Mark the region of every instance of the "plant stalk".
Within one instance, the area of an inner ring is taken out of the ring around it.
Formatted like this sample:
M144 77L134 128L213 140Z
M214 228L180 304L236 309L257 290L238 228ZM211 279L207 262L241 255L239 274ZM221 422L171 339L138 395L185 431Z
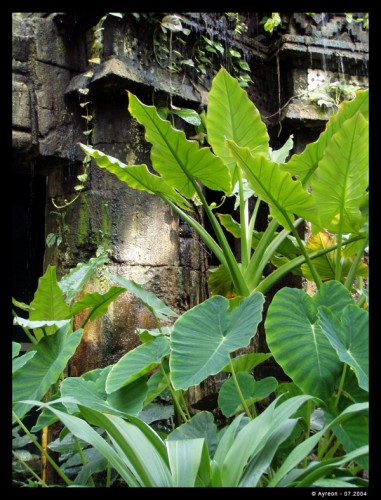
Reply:
M344 363L344 366L342 374L340 381L339 387L335 402L335 407L338 407L339 400L342 393L345 379L347 368L347 363Z
M14 450L12 450L12 453L15 458L32 474L32 476L36 478L40 484L44 487L48 487L48 486L43 479L39 477L31 467L26 463L16 454Z
M239 183L240 213L241 237L241 255L242 273L244 273L249 263L250 259L251 249L248 240L248 206L247 201L244 200L244 195L242 173L241 168L237 165L238 179Z
M25 426L12 409L13 416L17 422L23 430L29 437L33 443L39 450L43 454L47 457L46 458L59 475L64 481L68 486L72 484L72 482L65 474L51 457L42 447L35 438Z
M322 282L320 277L313 264L304 244L301 239L297 230L294 226L288 215L286 211L284 211L283 214L287 221L297 241L302 254L305 258L305 261L309 267L313 277L316 285L318 289L322 286Z
M74 437L75 443L83 465L86 465L87 462L82 449L80 445L79 440L75 435ZM92 475L90 475L88 481L91 487L95 487L95 484Z
M349 290L350 290L353 284L354 279L357 273L357 270L360 262L363 256L365 249L368 245L369 239L369 235L368 233L366 237L365 237L360 249L352 263L351 267L344 283L344 286Z
M242 405L248 417L251 419L253 418L252 414L251 414L244 397L241 390L234 368L233 364L231 358L230 361L230 370L232 374L233 379Z
M162 364L160 364L161 370L168 384L169 389L171 393L174 403L185 423L189 420L183 410L176 394L176 392L172 386L171 382Z

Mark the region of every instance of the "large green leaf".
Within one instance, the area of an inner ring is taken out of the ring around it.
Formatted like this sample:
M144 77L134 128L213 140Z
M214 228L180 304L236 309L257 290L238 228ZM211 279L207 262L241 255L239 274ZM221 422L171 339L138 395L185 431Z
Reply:
M111 280L117 283L126 290L133 294L140 299L147 308L159 319L166 321L170 321L170 317L178 317L178 314L176 313L152 292L148 290L146 290L139 284L134 281L118 275L107 275Z
M154 374L149 377L148 384L148 390L144 404L144 408L150 403L165 390L168 386L169 377L165 376L161 370L157 370ZM168 361L164 358L162 365L167 374L169 373Z
M69 305L71 302L82 289L92 276L96 273L98 266L103 265L106 258L106 254L103 254L97 257L89 259L89 261L84 263L79 263L76 267L72 269L65 275L61 279L58 283L58 285L64 294Z
M107 310L110 303L114 301L121 293L125 292L125 288L113 286L104 294L100 294L97 292L90 293L86 293L84 297L80 300L74 303L72 307L71 311L73 315L77 314L83 310L88 308L92 308L89 315L89 320L94 320L99 317L103 315Z
M21 349L21 344L16 342L12 341L12 359L16 357L19 353Z
M317 210L317 204L315 199L310 193L306 192L300 182L292 179L291 175L287 172L282 171L277 163L272 162L261 156L257 157L252 156L249 149L239 147L232 141L227 141L226 143L231 153L241 167L245 172L250 185L255 191L269 206L271 215L284 227L290 230L292 229L285 216L286 214L292 223L294 219L293 213L306 219L319 227L320 223Z
M105 387L105 380L103 377L103 384L97 384L96 382L79 377L67 377L61 384L61 393L63 397L70 396L76 401L76 404L69 403L65 405L70 413L74 413L78 411L78 404L83 405L99 411L113 413L120 415L124 413L131 415L137 415L142 410L144 400L148 391L147 383L144 377L137 380L129 385L118 390L109 395L106 394Z
M222 370L229 361L229 353L241 347L248 345L251 338L255 335L257 327L260 321L264 299L262 293L255 293L241 301L237 307L231 310L229 300L221 296L214 296L186 312L176 321L171 338L171 355L170 362L172 383L176 389L185 389L193 385L197 385L208 376L215 374Z
M333 279L335 279L336 261L336 250L335 250L314 259L313 264L322 281ZM306 247L309 252L316 251L327 248L337 244L337 240L335 236L330 234L328 231L322 230L309 238ZM354 259L353 257L346 258L342 257L341 266L341 275L343 280L347 276L349 272ZM368 276L368 267L364 262L360 261L356 273L359 276ZM313 281L314 279L309 266L305 263L301 267L304 276L308 279Z
M166 443L171 472L173 477L173 487L194 487L199 469L201 461L203 449L205 445L205 440L202 438L194 438L196 439L176 440L167 440Z
M288 156L290 151L293 147L294 143L293 142L293 134L290 135L290 136L281 148L277 150L271 150L270 153L270 160L279 164L285 161Z
M87 155L93 157L100 168L104 168L116 176L120 180L132 188L167 198L171 200L181 207L185 209L189 208L188 204L185 199L180 196L163 178L153 174L149 171L146 165L128 166L111 156L87 146L80 144L81 147Z
M327 306L322 306L318 308L319 318L319 325L334 349L335 349L340 360L352 367L357 377L359 385L362 389L369 391L369 316L368 312L362 309L355 304L349 304L343 310L341 314L334 314Z
M257 109L244 90L239 85L237 79L232 76L222 67L213 80L208 99L207 121L208 141L217 155L222 158L231 171L234 183L237 179L235 174L236 162L229 154L229 150L225 143L225 139L233 140L239 147L247 147L253 155L269 156L269 138L266 127L261 118Z
M30 305L29 318L31 320L62 320L70 318L70 309L64 299L63 294L58 285L55 266L49 265L44 275L39 278L38 287L34 295L34 298ZM46 333L51 334L53 333L58 329L54 326L46 327ZM34 332L39 341L44 335L41 330L37 329Z
M195 193L195 185L196 179L210 189L230 193L232 188L230 172L221 159L212 154L208 147L199 149L197 141L191 141L187 140L184 132L174 129L169 121L160 119L154 106L143 105L133 94L129 93L129 111L145 128L145 138L153 144L151 152L152 165L168 184L176 189L187 198L192 198Z
M309 144L302 153L293 155L288 163L282 165L282 167L293 175L303 175L304 178L308 173L312 173L317 167L319 162L322 158L328 143L333 135L340 130L345 122L359 112L363 114L366 119L368 117L369 105L369 91L359 90L354 100L342 102L339 107L338 112L331 117L326 126L325 130L320 135L317 141Z
M169 341L165 336L160 336L149 342L145 343L126 353L112 368L107 378L106 387L106 392L109 394L132 382L159 365L163 357L170 353Z
M12 373L16 372L18 370L24 366L31 358L33 358L36 353L37 352L33 350L27 352L23 355L16 357L12 359Z
M277 380L273 377L267 377L261 380L256 381L253 376L246 372L239 372L236 375L242 394L248 407L256 402L266 398L274 391L277 385ZM233 378L230 378L222 384L218 397L218 404L221 408L221 412L227 417L231 417L237 413L243 411L242 403Z
M235 372L248 372L254 369L258 365L272 357L272 353L248 353L237 356L231 360L233 367ZM231 373L231 367L229 362L223 369L223 371Z
M286 287L277 292L269 308L265 323L266 337L269 347L275 359L286 373L305 393L310 394L325 400L332 395L336 382L342 371L343 366L335 351L321 329L318 319L317 311L319 306L326 305L334 312L342 310L345 306L354 302L348 290L339 282L332 280L322 285L313 298L302 290Z
M198 438L204 438L207 445L210 457L214 457L213 456L217 447L218 439L218 432L216 423L215 423L213 414L207 411L203 411L196 414L187 422L178 427L169 434L166 441L175 440L184 440Z
M311 184L314 196L319 206L319 212L322 225L329 231L333 233L350 233L360 229L363 224L363 218L361 208L368 183L368 142L369 126L362 114L358 113L356 115L344 122L341 128L332 137L327 146Z
M58 379L81 341L83 330L80 329L75 332L68 335L68 325L58 330L55 334L43 338L40 342L33 347L30 352L35 350L36 354L29 360L27 364L13 374L12 385L12 391L13 401L16 402L14 409L19 418L23 417L29 408L27 405L18 403L17 402L24 399L41 399Z

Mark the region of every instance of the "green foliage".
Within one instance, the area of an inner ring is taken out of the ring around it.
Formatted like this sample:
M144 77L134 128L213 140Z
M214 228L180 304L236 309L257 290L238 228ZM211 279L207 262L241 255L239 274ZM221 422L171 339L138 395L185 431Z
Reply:
M257 110L235 79L222 68L213 79L207 115L203 117L204 137L211 147L203 147L167 122L153 106L147 106L130 93L129 111L144 127L151 148L152 171L146 165L130 166L87 145L80 145L87 156L133 188L158 196L195 230L221 263L211 275L215 295L179 316L160 299L134 281L113 274L107 277L116 284L103 293L88 293L76 302L75 298L105 259L105 254L79 265L58 282L52 266L41 279L32 304L12 303L30 317L13 320L27 332L35 345L20 357L20 345L13 343L14 420L34 443L40 446L21 420L33 405L43 410L33 432L59 420L64 426L58 448L66 435L79 446L78 455L70 458L77 468L73 481L55 464L66 485L94 486L94 473L105 472L104 485L110 486L111 467L129 487L274 487L367 486L367 479L360 474L368 468L368 325L367 294L362 292L356 302L353 296L367 270L363 257L368 245L368 177L367 172L368 92L359 91L353 101L341 104L318 139L286 162L292 147L292 137L276 152L269 147L267 130ZM72 331L73 315L88 310L83 325L105 313L109 304L125 290L140 299L152 316L157 328L138 332L142 343L114 364L76 377L65 377L63 373L82 336L82 330ZM261 321L266 292L291 271L313 280L318 290L312 297L301 289L281 287L268 307L264 328L270 352L238 354L237 350L249 345ZM225 378L217 393L217 411L196 413L187 404L187 390L218 374ZM256 381L251 370L272 356L292 381L281 384L272 376ZM221 192L221 207L228 196L234 197L239 221L228 214L215 213L218 203L208 204L203 187ZM265 231L255 229L259 204L266 204L271 215ZM210 233L200 224L191 207L197 202L203 209L214 231ZM241 244L241 262L236 259L224 232L229 231ZM312 226L312 234L306 245L296 228L304 221ZM172 34L181 28L175 19L166 19L162 26ZM222 49L204 40L212 54ZM276 267L264 278L265 268L270 262ZM50 403L40 401L51 393ZM254 210L249 212L249 202L253 200Z
M262 24L264 24L264 30L270 33L272 33L282 22L280 15L276 12L275 12L271 14L271 17L264 17L261 21Z
M228 362L230 352L249 344L250 339L255 335L257 326L261 319L262 308L264 299L262 294L258 293L241 301L239 305L232 310L232 305L226 298L219 296L212 297L183 314L175 323L171 339L171 377L174 387L178 389L185 389L193 385L198 384L208 376L216 374L221 371Z

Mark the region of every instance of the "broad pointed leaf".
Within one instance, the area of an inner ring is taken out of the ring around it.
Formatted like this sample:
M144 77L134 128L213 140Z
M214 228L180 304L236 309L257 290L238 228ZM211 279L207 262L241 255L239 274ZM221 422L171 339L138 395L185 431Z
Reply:
M341 374L343 366L334 349L322 331L318 319L317 311L319 306L326 305L333 311L339 311L347 305L355 303L347 289L339 282L332 280L322 285L322 286L312 299L304 290L286 287L277 292L269 308L265 324L267 342L274 357L288 376L306 393L320 398L324 400L332 395L337 379Z
M146 139L153 144L151 155L152 164L155 169L169 185L175 187L185 198L191 198L195 193L195 183L196 179L210 189L224 192L228 194L232 190L231 177L229 171L221 159L217 157L207 148L200 148L197 142L187 140L184 132L174 129L169 121L160 119L154 106L147 106L140 102L133 94L129 93L129 112L145 127Z
M24 355L16 357L12 359L12 373L13 373L22 368L29 360L35 356L36 352L37 351L32 350L27 352Z
M320 277L323 281L335 279L336 259L336 250L333 251L316 258L313 262L314 266ZM306 247L310 252L328 248L337 244L336 237L324 230L322 230L309 238ZM342 280L346 277L349 271L353 261L353 258L342 258ZM368 276L368 267L364 262L360 262L357 271L357 275L364 276ZM305 262L301 267L304 276L310 280L315 280L308 265Z
M256 293L240 301L240 305L233 310L229 310L229 300L220 296L214 296L186 312L176 321L171 338L171 355L170 362L172 383L176 389L185 389L193 385L198 384L208 376L215 374L222 370L229 361L229 353L241 347L247 346L254 335L261 318L264 296L260 293Z
M204 438L208 448L210 457L214 457L213 456L217 447L218 439L218 432L216 423L215 423L213 414L207 411L203 411L196 414L187 422L178 427L169 434L166 441L175 440L182 440L198 438Z
M231 276L225 266L221 264L217 267L213 268L209 268L208 284L212 295L221 295L225 297L230 298L237 296L235 289Z
M281 168L286 170L293 175L301 175L304 177L308 174L312 174L317 167L319 162L322 158L328 143L333 135L340 130L346 120L350 119L358 112L362 113L365 118L368 118L369 104L369 91L359 90L354 100L342 102L339 106L338 112L331 117L326 126L325 131L321 133L317 141L309 144L302 153L293 155L288 163L282 165Z
M360 229L363 224L363 217L360 210L368 183L368 168L369 162L368 155L368 140L369 126L362 114L358 113L352 118L346 121L338 131L333 135L327 146L323 156L316 171L315 177L311 184L314 196L319 206L319 212L322 225L332 233L350 233Z
M171 404L151 403L144 408L144 409L140 411L138 415L137 415L139 419L148 424L162 420L169 420L174 414L174 406Z
M272 353L247 353L249 354L244 354L237 356L231 360L235 372L248 372L254 369L258 365L272 357ZM223 372L231 372L231 368L230 363L223 368Z
M290 151L293 147L293 135L292 133L285 143L280 149L276 150L272 150L270 153L270 160L279 164L285 162L285 161L288 156Z
M25 399L41 399L58 379L65 368L69 360L73 355L81 340L83 332L82 328L68 335L68 326L60 329L54 334L44 338L29 351L36 351L34 357L28 361L27 365L13 374L12 385L13 401L16 402ZM17 403L14 409L20 419L30 408L24 404Z
M70 413L74 413L78 411L78 404L84 405L90 408L103 412L113 413L119 415L123 414L136 415L142 410L144 400L148 389L146 381L143 377L137 380L129 385L118 390L109 395L106 394L105 387L105 380L103 380L103 387L90 380L86 380L81 377L68 377L61 383L61 393L63 397L70 396L75 400L77 404L68 403L65 405Z
M21 344L16 342L12 341L12 359L16 357L19 353L21 348Z
M84 297L80 300L74 303L72 307L71 311L73 315L77 314L83 310L91 307L89 319L94 320L99 317L103 315L107 310L110 303L114 301L121 293L125 292L125 288L113 286L104 294L100 294L97 292L90 293L86 293Z
M169 377L166 377L161 370L158 370L149 377L147 385L148 385L148 390L144 404L144 408L150 403L165 390L168 386ZM164 358L162 365L167 374L169 373L168 361Z
M93 157L100 168L104 168L118 177L118 179L125 183L132 188L136 189L167 198L171 200L184 209L190 208L185 199L180 196L162 177L150 173L146 165L128 166L115 158L100 151L81 144L81 147L87 155Z
M30 305L29 318L31 320L62 320L70 318L70 310L64 299L63 294L58 285L55 266L51 266L49 265L46 272L39 280L38 287L34 295L34 298ZM51 334L53 333L58 329L54 326L46 328L46 333ZM35 334L38 341L43 337L43 333L38 329L34 332Z
M160 336L153 340L139 346L125 354L112 368L107 378L106 387L106 392L109 394L132 382L159 365L163 357L170 353L169 341L166 337Z
M235 183L236 179L236 160L229 155L229 150L225 143L226 139L233 140L239 147L247 147L253 155L269 156L269 138L266 127L257 109L244 90L239 85L237 79L232 76L222 67L213 80L208 99L207 121L208 141L217 155L222 158L230 170Z
M352 367L355 372L360 387L368 392L369 388L369 313L354 304L349 304L343 310L341 314L334 314L327 306L322 306L318 308L319 318L319 324L324 334L328 339L334 349L335 349L340 360Z
M236 375L242 394L248 407L256 402L266 398L276 389L277 381L274 377L267 377L261 380L257 381L248 372L239 372ZM221 387L218 398L218 404L220 407L222 412L226 417L230 417L244 410L233 378L230 378L225 381Z
M306 192L300 182L293 180L290 174L281 170L278 164L269 161L263 157L253 157L248 148L240 148L232 141L226 141L230 151L240 166L245 172L250 185L255 191L269 206L271 215L284 227L288 229L292 229L285 216L286 213L292 223L294 219L293 214L297 214L320 227L320 223L317 210L317 204L312 195Z
M148 290L146 290L139 284L134 281L118 275L109 275L109 278L113 281L117 283L126 290L133 294L141 300L144 304L157 318L168 322L170 317L178 317L178 314L176 313L152 292Z
M104 264L106 257L105 253L97 257L89 259L90 260L84 263L79 263L76 267L72 269L65 275L61 279L58 283L58 285L66 297L66 301L69 305L71 302L83 288L92 276L94 276L99 266Z

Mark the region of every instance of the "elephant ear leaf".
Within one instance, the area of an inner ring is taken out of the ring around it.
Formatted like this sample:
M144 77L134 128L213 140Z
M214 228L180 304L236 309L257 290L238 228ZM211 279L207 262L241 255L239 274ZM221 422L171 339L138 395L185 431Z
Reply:
M145 127L146 139L153 144L151 155L152 164L155 169L169 185L175 188L186 198L192 198L195 193L196 179L210 189L222 191L228 194L232 191L231 175L228 169L221 159L216 156L207 148L199 148L197 141L191 141L187 140L184 132L173 128L169 121L161 119L154 106L148 106L139 101L133 94L129 93L129 110L132 116Z
M186 312L176 321L171 338L171 356L170 360L171 378L175 389L185 389L193 385L197 385L208 376L216 374L222 370L229 361L229 353L248 345L251 339L256 333L257 326L261 320L264 298L262 294L257 292L241 301L239 305L232 309L232 302L221 296L214 296Z
M358 231L363 224L363 216L361 212L361 208L368 183L368 138L369 130L368 123L362 114L358 113L343 123L341 129L333 135L327 146L311 184L314 195L318 203L320 217L323 227L333 233L349 233Z
M351 101L343 101L339 106L338 112L331 117L326 126L326 128L320 135L317 141L309 144L301 154L294 154L288 162L281 165L281 168L289 172L293 175L301 176L305 179L309 178L317 168L319 162L322 158L328 143L333 135L340 130L345 122L359 112L363 115L365 119L368 119L369 107L369 91L365 90L359 90L356 94L356 98Z
M284 287L275 295L268 311L265 326L267 343L276 361L284 371L303 392L325 400L332 396L338 378L342 372L343 366L335 350L322 330L318 320L317 311L317 306L328 305L331 300L336 308L335 299L337 299L337 306L343 307L351 298L347 296L347 290L340 283L332 281L322 286L313 298L300 289Z
M318 308L319 316L319 324L324 334L328 339L341 361L348 364L354 371L358 380L359 387L367 391L369 390L369 357L368 334L368 326L369 316L367 312L359 307L355 304L350 304L345 307L340 315L333 313L327 306L321 306Z
M225 143L225 139L233 140L238 146L248 148L253 156L260 155L269 157L269 138L266 127L261 118L259 112L244 90L239 86L238 81L222 67L213 80L208 99L207 123L208 139L215 153L221 157L230 170L233 178L233 183L236 183L236 160L230 156L228 148Z

